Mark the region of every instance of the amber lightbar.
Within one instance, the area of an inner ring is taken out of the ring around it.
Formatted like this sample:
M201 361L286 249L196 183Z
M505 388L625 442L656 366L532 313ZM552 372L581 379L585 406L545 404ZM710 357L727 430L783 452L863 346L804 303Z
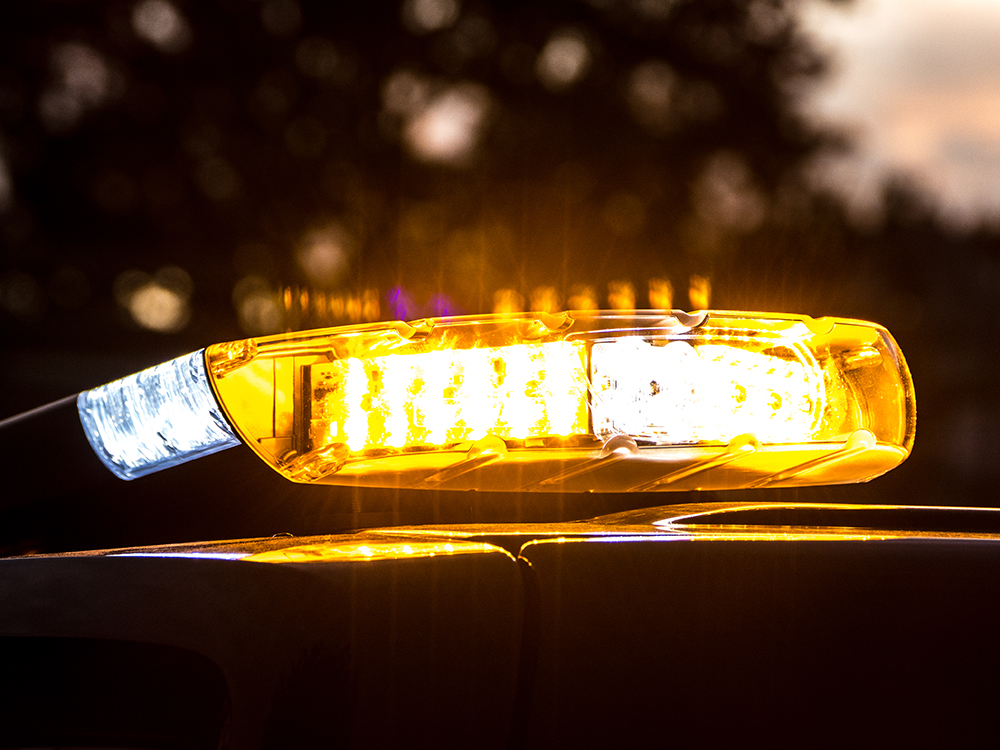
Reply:
M875 324L840 319L738 312L675 312L526 314L383 323L280 335L211 346L204 351L204 378L221 410L219 448L233 440L226 425L274 469L297 482L393 487L535 491L633 491L787 486L865 481L893 468L908 456L914 437L915 409L912 384L904 359L888 332ZM195 451L199 456L214 449L201 433ZM169 462L182 452L172 445ZM102 439L90 437L99 453Z

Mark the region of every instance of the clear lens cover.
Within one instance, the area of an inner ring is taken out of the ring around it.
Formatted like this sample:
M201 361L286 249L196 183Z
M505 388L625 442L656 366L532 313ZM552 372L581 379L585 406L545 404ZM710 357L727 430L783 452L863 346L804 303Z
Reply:
M239 441L223 417L207 379L202 350L176 359L80 394L77 403L81 421L88 439L100 459L114 474L123 479L132 479L237 445Z
M740 312L614 314L588 312L441 319L319 330L216 345L205 350L210 379L224 411L244 441L277 470L295 481L379 486L524 491L631 491L795 485L865 481L892 468L908 456L916 427L913 385L901 354L885 328L860 321Z

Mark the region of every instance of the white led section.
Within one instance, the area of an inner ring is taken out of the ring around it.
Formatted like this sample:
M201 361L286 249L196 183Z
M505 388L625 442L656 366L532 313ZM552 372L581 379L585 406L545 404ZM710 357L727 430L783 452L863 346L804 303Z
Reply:
M821 370L807 349L794 342L772 342L769 348L746 349L721 339L710 343L678 340L656 345L639 337L628 337L593 345L591 359L593 431L603 439L619 433L657 444L727 443L739 435L752 434L763 443L798 443L812 440L825 406L825 387Z
M203 352L198 351L80 394L77 401L81 421L89 442L103 463L118 477L129 480L237 445L239 441L222 415L206 376Z

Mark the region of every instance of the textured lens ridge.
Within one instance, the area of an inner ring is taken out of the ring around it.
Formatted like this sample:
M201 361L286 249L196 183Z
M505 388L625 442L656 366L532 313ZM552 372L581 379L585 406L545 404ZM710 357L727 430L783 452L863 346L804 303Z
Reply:
M121 479L132 479L237 445L239 441L222 415L207 379L202 351L198 351L80 394L77 401L80 418L89 441L105 465Z

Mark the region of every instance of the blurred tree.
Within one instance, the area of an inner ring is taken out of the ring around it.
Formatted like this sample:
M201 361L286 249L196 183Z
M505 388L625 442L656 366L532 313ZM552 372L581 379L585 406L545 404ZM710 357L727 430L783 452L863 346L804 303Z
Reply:
M142 0L104 3L41 2L4 9L0 35L0 146L8 191L3 209L5 332L62 341L68 329L89 342L132 327L172 334L187 346L238 335L245 330L277 328L286 316L263 301L282 284L303 286L315 292L325 293L348 295L403 286L411 303L398 314L491 310L494 291L511 287L524 299L538 286L553 287L566 299L575 284L604 290L612 280L634 283L645 306L647 279L674 277L680 290L690 272L710 273L732 248L732 238L754 233L780 213L796 212L810 159L837 140L798 111L799 94L824 68L796 25L795 4L766 0L508 3L501 8L455 0L410 0L353 7L305 0L183 2ZM157 335L133 331L132 342L163 341ZM154 275L164 267L174 286Z

